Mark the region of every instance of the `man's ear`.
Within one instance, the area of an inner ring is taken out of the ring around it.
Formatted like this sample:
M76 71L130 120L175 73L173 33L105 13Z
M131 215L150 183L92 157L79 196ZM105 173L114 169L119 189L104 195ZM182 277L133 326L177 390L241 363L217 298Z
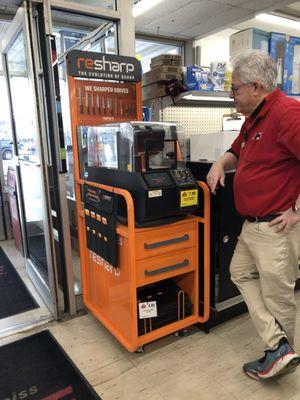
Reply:
M253 84L254 88L256 91L261 89L262 87L262 85L260 81L253 81Z

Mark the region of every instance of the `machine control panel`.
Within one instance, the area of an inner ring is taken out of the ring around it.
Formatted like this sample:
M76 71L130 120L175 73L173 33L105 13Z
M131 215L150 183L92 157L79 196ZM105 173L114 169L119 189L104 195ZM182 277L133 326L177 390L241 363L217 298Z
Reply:
M174 180L177 185L187 185L194 184L197 182L196 181L189 169L185 168L184 169L182 168L183 169L179 169L171 170L170 172Z

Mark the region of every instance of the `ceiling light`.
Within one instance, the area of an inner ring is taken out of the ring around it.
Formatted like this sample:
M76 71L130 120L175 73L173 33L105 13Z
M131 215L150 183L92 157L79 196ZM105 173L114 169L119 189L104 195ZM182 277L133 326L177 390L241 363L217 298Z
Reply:
M163 0L141 0L134 4L133 9L133 15L134 17L138 16L143 13L155 6Z
M256 16L255 18L264 22L275 24L294 29L296 29L300 30L300 22L295 20L282 17L281 17L274 15L264 13Z

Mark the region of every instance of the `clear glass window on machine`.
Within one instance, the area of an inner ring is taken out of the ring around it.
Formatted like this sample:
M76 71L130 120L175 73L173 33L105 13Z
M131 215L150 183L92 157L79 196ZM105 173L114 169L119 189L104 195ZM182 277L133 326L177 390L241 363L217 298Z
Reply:
M88 179L88 167L100 167L129 172L143 172L156 170L173 169L184 165L185 155L184 137L175 124L159 123L132 122L98 126L84 126L78 127L79 158L81 166L81 178Z

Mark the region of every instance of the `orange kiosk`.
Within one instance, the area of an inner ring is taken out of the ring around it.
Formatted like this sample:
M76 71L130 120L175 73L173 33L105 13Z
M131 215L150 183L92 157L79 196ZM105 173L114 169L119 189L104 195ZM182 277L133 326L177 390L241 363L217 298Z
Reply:
M208 187L202 182L196 182L185 167L177 168L177 161L184 165L179 154L179 143L173 124L129 122L142 120L141 85L141 65L135 58L96 53L76 51L68 52L67 63L71 116L81 264L82 273L83 300L86 307L129 351L141 351L145 344L172 333L180 331L193 324L206 322L209 317L209 245L210 197ZM198 255L199 251L198 223L204 226L203 254L204 254L203 298L199 299ZM154 218L158 210L165 210L159 203L164 197L165 192L172 212L171 218ZM204 215L202 219L189 213L198 206L198 184L203 192L204 204ZM166 155L164 159L173 169L159 165L155 170L154 161L161 150ZM124 138L131 143L130 162L123 155L115 157L114 152L124 153ZM150 149L153 159L148 155L144 160L138 147L142 137L145 148ZM109 150L109 157L103 157L105 148ZM135 192L136 178L141 186Z

